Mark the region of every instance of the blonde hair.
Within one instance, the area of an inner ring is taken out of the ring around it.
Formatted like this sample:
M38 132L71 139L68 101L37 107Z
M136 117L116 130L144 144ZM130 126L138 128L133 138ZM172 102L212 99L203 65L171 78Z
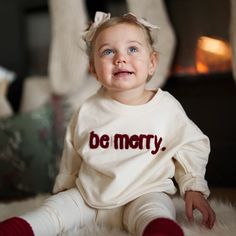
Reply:
M156 51L156 49L154 47L154 41L151 34L151 30L147 27L143 25L133 18L130 18L125 16L121 16L119 17L113 17L106 21L97 28L95 33L91 41L87 42L86 43L87 47L86 52L89 58L90 63L94 64L93 63L94 49L95 42L98 35L104 30L110 27L120 24L124 23L134 25L142 29L143 33L144 33L147 40L149 46L152 51Z

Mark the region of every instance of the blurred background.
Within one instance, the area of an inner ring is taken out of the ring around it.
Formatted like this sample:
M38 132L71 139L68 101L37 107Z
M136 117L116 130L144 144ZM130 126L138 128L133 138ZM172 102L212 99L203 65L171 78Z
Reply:
M0 0L0 24L1 28L0 47L0 65L5 73L14 72L14 79L10 80L4 92L7 101L12 110L10 115L0 119L0 193L0 197L19 196L23 194L29 194L50 191L58 166L58 162L62 146L66 116L65 102L70 94L79 93L83 99L98 88L88 79L83 81L77 86L81 89L76 91L59 87L63 80L56 80L58 70L67 70L68 64L71 66L72 57L65 57L61 63L58 57L63 57L63 53L55 55L54 51L60 50L60 44L54 43L56 36L64 34L65 39L73 31L70 26L75 25L78 30L84 30L85 26L80 24L92 20L97 10L109 12L113 15L120 15L130 10L150 20L153 24L164 25L159 34L164 35L163 40L166 51L162 50L162 39L158 37L161 62L165 62L164 58L168 58L165 68L165 72L158 77L162 79L162 84L155 84L172 93L181 103L189 116L210 138L212 147L207 172L207 177L210 187L236 188L236 176L235 172L236 160L236 88L233 70L235 66L234 56L235 48L235 34L232 24L235 28L235 11L236 5L234 0L181 0L151 1L144 3L134 0L102 0L98 1L88 0L67 1L27 0ZM62 9L67 9L67 19L73 4L79 8L71 11L72 20L66 21L65 16ZM43 172L39 177L31 178L35 170ZM77 97L72 99L76 103L81 103ZM69 51L70 47L65 46L64 53ZM86 64L81 63L87 72ZM73 64L80 64L80 59ZM83 57L80 51L80 57L82 62ZM36 182L39 186L33 188ZM165 35L168 30L171 34ZM32 81L37 81L33 86ZM72 76L78 77L78 73Z

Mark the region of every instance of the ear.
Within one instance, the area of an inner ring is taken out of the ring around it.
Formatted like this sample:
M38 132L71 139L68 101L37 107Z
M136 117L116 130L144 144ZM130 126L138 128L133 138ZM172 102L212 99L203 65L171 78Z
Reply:
M157 67L158 57L158 53L156 51L152 51L154 52L151 52L150 57L149 73L149 74L151 77L154 73Z
M96 73L94 65L91 61L89 64L89 71L92 75L96 77Z

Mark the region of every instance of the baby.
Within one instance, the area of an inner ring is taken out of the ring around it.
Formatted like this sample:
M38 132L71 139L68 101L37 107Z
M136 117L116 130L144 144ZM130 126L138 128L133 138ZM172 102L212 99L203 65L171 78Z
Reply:
M151 31L157 27L129 13L120 17L110 18L110 14L96 12L95 20L83 36L86 43L90 64L90 70L101 85L101 89L82 104L73 116L67 130L60 170L55 183L54 190L55 195L49 198L42 207L30 213L3 221L0 226L0 235L8 235L9 230L13 230L15 235L57 235L93 222L111 224L115 226L120 225L135 236L183 236L183 231L176 221L175 209L171 196L177 191L173 181L174 176L185 201L187 218L192 221L194 208L202 213L202 223L209 228L213 227L215 220L215 214L208 202L209 190L204 176L210 150L209 140L187 116L179 102L171 95L159 88L154 90L146 90L146 83L152 78L157 66L158 54L154 48Z

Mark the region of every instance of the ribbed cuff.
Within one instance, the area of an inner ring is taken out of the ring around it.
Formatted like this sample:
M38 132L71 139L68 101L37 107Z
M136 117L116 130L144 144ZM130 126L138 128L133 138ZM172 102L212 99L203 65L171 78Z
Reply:
M181 177L181 178L178 183L179 184L180 192L181 196L184 197L186 191L196 191L201 192L204 196L207 199L210 194L210 192L208 187L207 182L204 178L193 177L192 175L188 174L184 175L186 176Z

